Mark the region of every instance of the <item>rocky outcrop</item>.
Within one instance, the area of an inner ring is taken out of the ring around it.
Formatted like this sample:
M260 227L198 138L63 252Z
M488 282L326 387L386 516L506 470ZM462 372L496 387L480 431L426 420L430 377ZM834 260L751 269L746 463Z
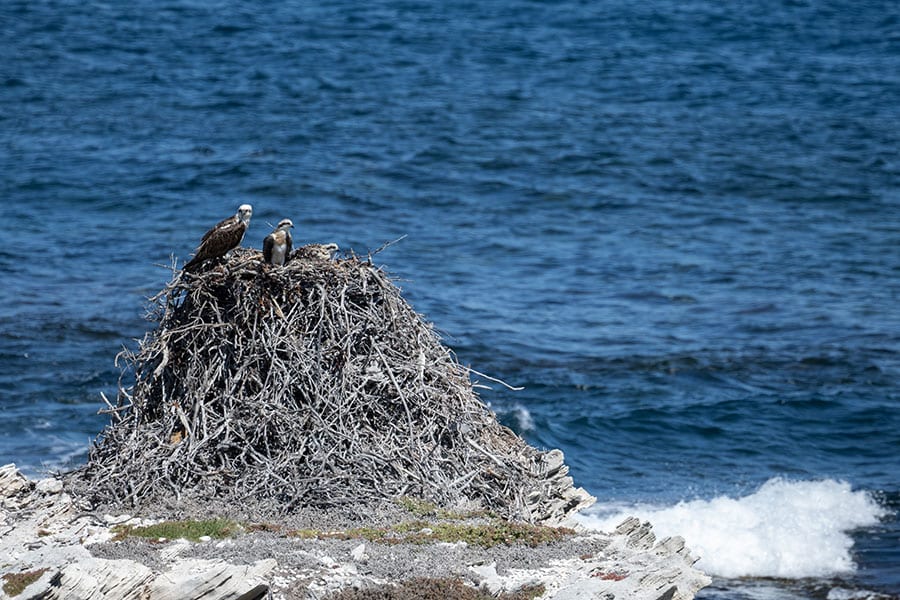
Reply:
M112 539L111 525L127 522L140 523L139 519L106 516L99 518L84 510L64 491L60 481L52 478L34 482L23 477L13 464L0 467L0 558L0 567L6 576L21 573L42 573L16 597L25 599L39 598L43 600L108 599L182 600L188 598L205 598L225 600L250 600L263 597L268 588L263 579L277 566L274 560L262 560L250 565L236 565L216 560L170 560L162 569L154 570L138 561L129 559L113 560L94 557L89 550L89 546ZM4 590L0 598L9 597Z
M194 543L179 539L136 543L112 542L115 524L148 524L143 520L125 515L95 515L67 493L58 479L29 481L11 465L0 467L0 567L5 577L30 573L31 578L16 599L125 599L158 600L201 598L208 600L232 600L324 598L331 593L350 588L359 589L392 583L402 578L450 574L495 593L518 590L525 585L543 584L545 599L688 600L710 580L692 566L695 560L678 537L656 541L648 524L630 518L610 535L585 531L571 538L564 548L501 547L496 553L459 543L436 543L422 546L390 545L338 539L333 543L248 532L235 539Z
M568 475L569 467L565 465L563 452L556 448L539 455L538 466L534 475L545 482L542 489L531 492L525 499L525 508L522 512L528 519L538 523L554 526L565 523L574 513L593 504L597 500L582 488L575 487L573 478Z

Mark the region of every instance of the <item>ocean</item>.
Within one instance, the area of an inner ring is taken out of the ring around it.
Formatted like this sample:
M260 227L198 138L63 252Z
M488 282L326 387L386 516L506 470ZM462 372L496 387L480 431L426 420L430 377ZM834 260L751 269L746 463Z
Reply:
M813 0L595 2L538 0L314 2L5 0L0 8L0 380L0 463L14 462L32 477L79 464L103 425L100 394L114 395L119 374L114 355L147 332L146 300L168 281L172 259L186 260L208 227L250 202L256 211L243 245L255 247L282 217L292 218L297 242L334 242L361 255L399 238L373 259L396 277L410 303L436 326L464 364L524 390L493 385L481 394L502 420L537 447L563 449L574 479L599 499L581 519L588 526L607 529L629 513L651 521L659 535L682 535L715 581L700 600L881 600L900 597L900 99L900 15L894 2Z

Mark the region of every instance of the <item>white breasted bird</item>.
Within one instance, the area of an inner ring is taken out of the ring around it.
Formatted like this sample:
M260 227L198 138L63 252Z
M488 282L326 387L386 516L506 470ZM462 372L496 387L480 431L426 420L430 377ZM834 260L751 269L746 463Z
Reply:
M274 265L281 266L285 264L292 250L292 237L290 231L294 226L290 219L282 219L273 232L266 236L263 242L263 250L264 258L266 262Z

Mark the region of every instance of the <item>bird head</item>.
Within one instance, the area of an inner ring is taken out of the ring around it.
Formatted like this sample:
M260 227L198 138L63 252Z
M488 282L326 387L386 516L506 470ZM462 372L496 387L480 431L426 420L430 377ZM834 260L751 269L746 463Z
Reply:
M294 227L293 222L289 219L282 219L278 224L276 228L277 230L286 231Z
M238 209L237 216L239 220L245 224L249 224L250 219L252 215L253 210L251 205L247 204L242 204Z
M339 249L338 244L334 243L327 243L329 244L319 245L317 249L319 257L325 260L331 260Z

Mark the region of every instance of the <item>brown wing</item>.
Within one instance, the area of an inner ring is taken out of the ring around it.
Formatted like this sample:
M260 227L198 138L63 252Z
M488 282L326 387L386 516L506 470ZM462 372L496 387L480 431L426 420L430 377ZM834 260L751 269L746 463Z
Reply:
M264 238L263 245L263 251L264 259L266 263L271 263L272 255L272 250L275 243L274 234L269 234Z
M226 229L232 226L240 223L240 221L236 214L222 220L204 234L201 240L201 245L213 234L220 230Z
M234 216L220 222L204 235L194 257L184 266L184 270L192 270L205 261L223 256L230 250L239 245L246 230L246 225Z

